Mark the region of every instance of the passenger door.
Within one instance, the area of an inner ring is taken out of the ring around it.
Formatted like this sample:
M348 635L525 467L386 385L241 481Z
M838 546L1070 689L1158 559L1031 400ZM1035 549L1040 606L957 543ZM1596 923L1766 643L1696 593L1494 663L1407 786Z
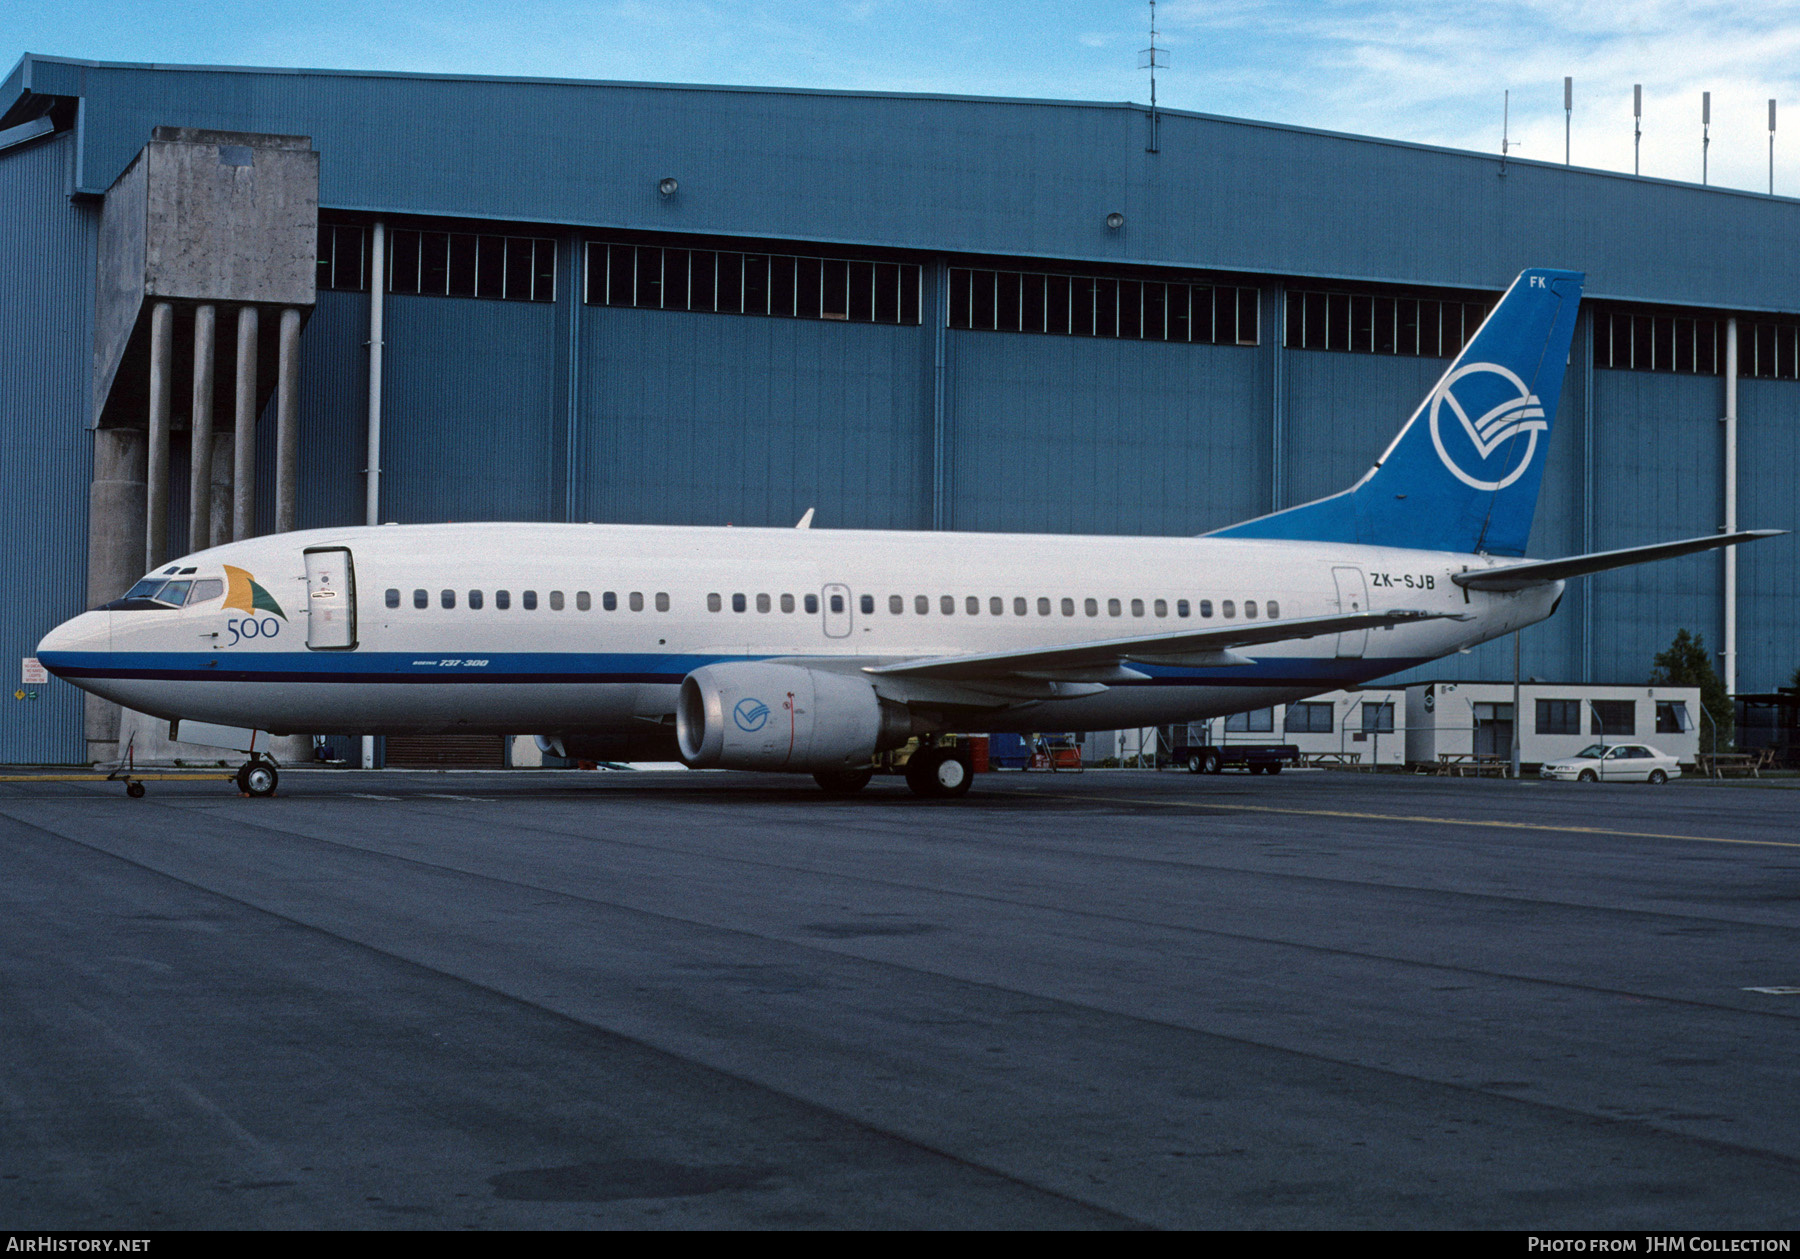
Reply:
M304 550L308 593L307 606L307 647L314 650L351 650L357 646L354 569L350 550L343 547L315 547Z

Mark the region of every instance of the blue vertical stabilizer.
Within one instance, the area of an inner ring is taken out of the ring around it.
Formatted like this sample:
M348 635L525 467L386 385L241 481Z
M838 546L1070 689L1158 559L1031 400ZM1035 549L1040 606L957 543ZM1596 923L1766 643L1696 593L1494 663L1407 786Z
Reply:
M1355 486L1339 494L1216 531L1208 536L1330 541L1520 556L1527 544L1585 276L1578 272L1532 269L1522 272L1378 462Z

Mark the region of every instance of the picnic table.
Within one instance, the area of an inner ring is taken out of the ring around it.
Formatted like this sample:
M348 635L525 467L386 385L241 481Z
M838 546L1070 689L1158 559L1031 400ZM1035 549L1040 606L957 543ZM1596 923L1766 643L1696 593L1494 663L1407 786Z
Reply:
M1704 775L1714 778L1720 778L1733 773L1760 777L1760 769L1772 766L1774 759L1774 749L1761 749L1753 752L1702 752L1696 754L1696 765Z
M1507 776L1510 771L1510 758L1483 754L1465 753L1438 753L1437 776Z
M1326 751L1304 753L1305 764L1310 767L1359 767L1363 754L1359 751Z

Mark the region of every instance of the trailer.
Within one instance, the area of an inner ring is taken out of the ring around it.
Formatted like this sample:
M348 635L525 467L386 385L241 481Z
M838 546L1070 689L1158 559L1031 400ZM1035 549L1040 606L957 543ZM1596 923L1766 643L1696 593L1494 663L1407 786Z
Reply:
M1279 773L1285 765L1299 766L1302 762L1299 746L1292 744L1265 744L1247 743L1218 745L1210 744L1187 745L1181 752L1182 762L1190 772L1218 774L1229 768L1242 768L1253 774Z

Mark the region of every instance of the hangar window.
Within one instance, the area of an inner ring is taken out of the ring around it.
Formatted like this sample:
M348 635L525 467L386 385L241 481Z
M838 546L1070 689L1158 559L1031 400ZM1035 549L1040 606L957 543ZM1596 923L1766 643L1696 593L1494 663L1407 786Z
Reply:
M1644 311L1595 306L1593 310L1594 367L1709 375L1722 374L1725 360L1726 321L1700 312ZM1794 325L1740 322L1740 370L1745 376L1795 379L1791 350L1785 370L1781 361L1779 329L1786 327L1791 347Z
M1258 343L1259 292L1254 288L1158 277L1054 274L1038 272L952 267L948 274L949 300L946 318L950 328L1254 346Z
M350 291L367 291L369 230L364 226L321 222L318 232L316 287L321 290Z
M552 239L402 228L389 232L387 290L397 294L466 297L513 301L554 302L556 242ZM366 291L367 283L368 228L352 225L321 225L317 287ZM364 260L352 266L352 256Z
M1284 345L1288 348L1424 357L1453 357L1466 345L1490 310L1493 303L1371 292L1289 290L1284 297Z
M921 268L915 263L686 248L593 241L586 245L584 300L587 304L884 324L919 324Z

